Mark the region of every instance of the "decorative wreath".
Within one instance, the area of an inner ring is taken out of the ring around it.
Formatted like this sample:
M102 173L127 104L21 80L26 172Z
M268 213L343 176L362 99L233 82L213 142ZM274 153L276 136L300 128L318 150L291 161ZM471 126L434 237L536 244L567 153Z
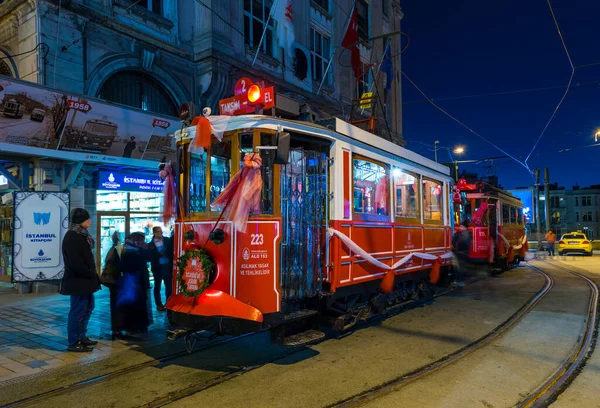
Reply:
M216 265L213 259L205 249L195 249L186 252L181 256L177 260L178 271L176 276L177 282L179 285L185 298L194 297L199 296L206 288L209 284L211 276L214 276ZM188 290L187 285L183 277L189 261L195 258L200 262L200 264L202 271L202 279L199 278L198 289L193 291Z

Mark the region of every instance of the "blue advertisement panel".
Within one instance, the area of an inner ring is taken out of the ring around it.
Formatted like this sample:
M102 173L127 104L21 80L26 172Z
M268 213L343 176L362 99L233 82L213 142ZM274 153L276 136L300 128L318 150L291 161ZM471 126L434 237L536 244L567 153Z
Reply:
M533 201L534 195L533 190L529 189L525 189L521 190L510 190L509 193L518 198L522 201L524 207L523 211L526 223L535 223L535 214Z
M105 190L126 191L141 192L162 192L165 182L157 176L152 176L136 173L127 173L108 171L99 171L99 175L98 190Z
M19 192L14 194L14 235L13 258L13 271L12 278L13 282L41 281L46 280L61 279L64 273L64 264L61 249L61 243L69 225L69 194L64 192L57 193L51 192Z

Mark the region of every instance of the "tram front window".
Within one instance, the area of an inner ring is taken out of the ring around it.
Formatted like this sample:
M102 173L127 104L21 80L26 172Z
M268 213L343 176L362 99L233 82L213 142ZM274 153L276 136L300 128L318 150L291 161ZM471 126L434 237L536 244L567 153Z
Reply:
M231 157L231 141L225 141L223 142L215 142L211 144L210 179L210 201L212 204L226 186L230 179Z
M189 195L189 212L191 213L206 212L206 171L207 153L203 152L202 154L190 154L190 172Z

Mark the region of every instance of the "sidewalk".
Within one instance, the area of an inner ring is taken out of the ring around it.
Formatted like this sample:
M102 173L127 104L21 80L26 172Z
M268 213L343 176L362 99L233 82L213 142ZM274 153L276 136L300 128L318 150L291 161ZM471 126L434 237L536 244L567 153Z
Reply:
M31 375L41 375L50 370L73 364L100 360L132 348L139 348L142 340L143 348L165 343L168 324L166 313L153 310L154 323L149 327L148 333L140 334L125 340L111 341L110 336L110 318L109 291L105 287L97 293L95 298L96 304L88 326L88 337L100 341L92 353L77 353L67 352L67 319L71 298L59 294L37 295L4 295L0 297L0 388L8 381Z

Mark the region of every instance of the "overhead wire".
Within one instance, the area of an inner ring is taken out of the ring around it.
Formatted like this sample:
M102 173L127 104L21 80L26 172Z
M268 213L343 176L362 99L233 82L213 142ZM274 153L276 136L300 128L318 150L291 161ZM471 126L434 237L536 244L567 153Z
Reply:
M33 52L41 46L43 46L47 49L43 57L45 59L48 53L49 53L50 48L47 43L41 42L40 41L33 49L16 54L12 54L2 57L0 57L0 60L6 59L10 59L16 57L32 53Z
M571 67L571 72L567 86L563 95L543 129L541 133L538 137L534 145L524 161L527 168L529 170L527 163L532 154L538 145L556 114L558 110L562 104L568 93L575 73L575 67L573 63L568 49L558 23L553 9L550 0L546 0L549 8L557 31L561 40L564 49Z
M527 169L530 172L529 168L524 163L520 161L515 157L480 134L450 114L438 105L426 95L408 75L402 70L402 75L412 84L414 88L426 98L432 105L443 113L450 118L462 126L466 129L473 134L486 142Z

